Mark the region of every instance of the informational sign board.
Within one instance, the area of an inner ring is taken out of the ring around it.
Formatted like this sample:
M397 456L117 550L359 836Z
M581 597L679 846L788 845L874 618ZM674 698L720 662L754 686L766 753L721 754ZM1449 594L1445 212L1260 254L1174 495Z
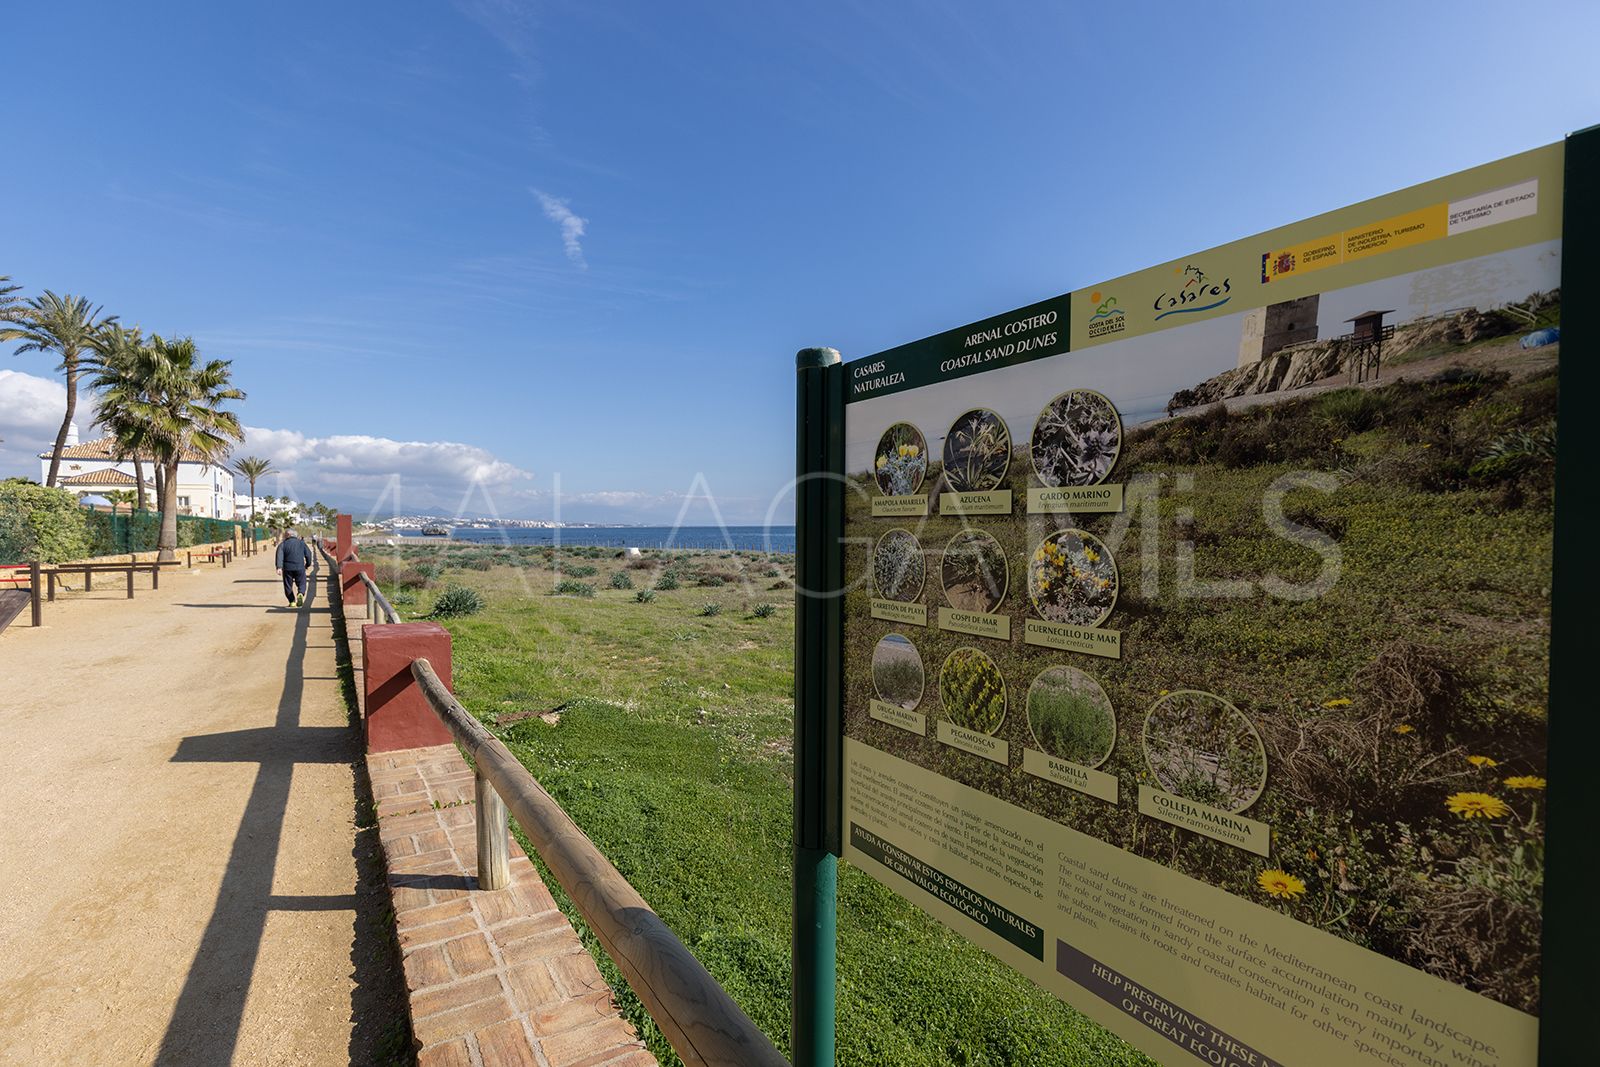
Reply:
M1539 1033L1557 381L1560 358L1563 147L1555 144L1115 279L846 364L843 856L1041 985L1167 1064L1532 1065Z

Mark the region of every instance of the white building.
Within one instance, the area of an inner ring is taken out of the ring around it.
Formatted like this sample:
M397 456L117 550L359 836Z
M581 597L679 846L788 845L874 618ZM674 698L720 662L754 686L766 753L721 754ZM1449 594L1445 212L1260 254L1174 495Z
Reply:
M303 504L293 501L285 502L284 498L273 496L270 506L265 496L256 496L253 501L255 513L259 520L272 512L289 511L298 518L303 512ZM252 498L247 491L235 495L234 505L236 517L247 520L251 512ZM241 483L247 484L240 478Z
M125 490L136 491L133 461L119 458L117 442L111 436L78 444L74 428L63 451L58 477L58 486L69 491L101 495L108 491ZM179 463L176 494L179 513L211 518L232 519L236 517L234 476L226 467L207 461L197 453L187 452ZM143 468L149 507L156 508L159 502L155 495L153 462L144 461ZM40 453L42 483L48 476L52 452Z

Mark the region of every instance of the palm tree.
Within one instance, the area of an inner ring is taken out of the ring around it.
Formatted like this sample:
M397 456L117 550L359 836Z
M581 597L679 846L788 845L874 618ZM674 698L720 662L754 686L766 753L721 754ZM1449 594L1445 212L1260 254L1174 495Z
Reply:
M250 522L253 527L255 523L255 489L257 480L271 473L277 473L269 460L253 456L240 458L234 465L234 471L248 480L251 500Z
M10 322L21 321L21 317L25 311L25 307L21 301L15 294L21 290L21 285L10 284L11 280L10 275L0 275L0 321L6 321Z
M124 392L116 396L100 398L96 422L105 428L118 443L119 458L131 458L134 468L138 511L146 510L146 483L144 475L144 461L147 449L145 424L127 408L128 395ZM138 328L127 329L113 323L101 330L94 343L94 355L83 358L84 367L97 373L114 365L130 365L135 361L144 342Z
M134 493L129 490L112 490L101 494L110 504L112 508L112 518L116 516L118 507L123 504L131 505L134 501Z
M224 402L244 399L244 392L231 385L231 361L213 360L203 362L191 338L166 339L154 334L129 360L106 364L93 382L111 403L122 406L143 425L143 438L161 473L159 560L174 560L177 538L177 494L179 465L186 457L207 463L218 463L232 442L242 441L244 434L236 413L223 409Z
M58 295L47 289L41 296L28 299L9 319L17 324L0 329L0 341L21 341L15 352L19 355L34 351L59 353L61 360L57 369L65 374L67 391L66 413L57 436L46 481L46 486L55 487L61 458L76 409L80 356L92 346L102 328L117 321L115 316L103 316L101 306L91 306L87 298Z

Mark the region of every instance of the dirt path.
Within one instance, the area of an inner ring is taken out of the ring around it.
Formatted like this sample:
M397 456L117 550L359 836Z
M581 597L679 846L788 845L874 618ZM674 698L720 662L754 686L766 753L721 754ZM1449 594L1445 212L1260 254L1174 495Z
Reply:
M0 639L0 854L5 873L0 900L0 1064L324 1064L373 1062L405 1032L395 1027L403 1001L373 862L374 832L358 830L357 742L340 693L327 600L320 590L303 611L287 611L267 554L217 570L163 575L162 588L126 602L121 592L78 594L46 607L44 629L13 625Z

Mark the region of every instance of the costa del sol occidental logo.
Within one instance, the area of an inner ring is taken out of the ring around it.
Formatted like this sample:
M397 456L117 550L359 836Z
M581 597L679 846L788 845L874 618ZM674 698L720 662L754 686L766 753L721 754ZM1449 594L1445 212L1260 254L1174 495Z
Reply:
M1097 338L1123 331L1126 325L1124 313L1114 296L1105 296L1101 291L1094 291L1090 297L1090 302L1095 305L1095 311L1088 319L1088 337Z
M1209 278L1199 267L1188 265L1181 268L1174 268L1174 272L1184 279L1182 286L1174 291L1161 293L1154 300L1155 322L1173 314L1202 312L1214 309L1227 303L1231 298L1231 280L1225 277L1219 282Z

